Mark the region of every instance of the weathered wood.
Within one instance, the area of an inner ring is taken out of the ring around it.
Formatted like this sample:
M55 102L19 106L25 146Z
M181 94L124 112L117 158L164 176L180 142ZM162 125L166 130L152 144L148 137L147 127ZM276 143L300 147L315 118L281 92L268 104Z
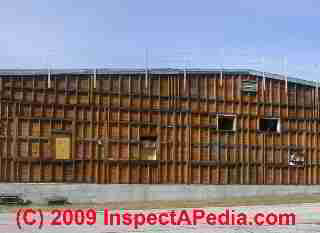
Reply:
M260 76L240 73L193 73L159 74L148 73L148 77L139 73L123 74L96 74L94 82L91 74L51 75L51 89L46 85L48 77L39 75L18 78L7 76L0 76L0 182L79 182L102 183L141 183L158 184L162 183L211 184L319 184L319 114L319 96L314 87L289 82L287 92L285 88L285 80L266 78L265 83ZM281 132L265 132L261 130L259 122L261 118L279 118L281 123ZM219 119L224 115L234 118L235 128L231 130L220 129ZM288 160L289 155L294 153L303 156L305 162L290 166ZM65 148L55 146L56 142L60 143L59 136L68 139L68 150L64 152ZM143 137L155 138L156 143L144 142ZM56 155L57 147L60 154Z

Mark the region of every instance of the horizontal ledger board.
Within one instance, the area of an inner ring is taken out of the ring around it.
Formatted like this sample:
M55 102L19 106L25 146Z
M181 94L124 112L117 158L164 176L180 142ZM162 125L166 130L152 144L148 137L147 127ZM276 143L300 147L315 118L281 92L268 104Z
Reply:
M21 77L0 77L0 182L82 182L86 183L201 184L319 184L319 127L319 95L316 87L294 82L286 83L285 79L266 78L248 73L200 73L192 72L185 79L183 73L174 75L162 74L154 75L147 78L141 74L121 75L96 74L96 80L89 75L80 77L74 74L62 75L58 77L37 76L25 78Z

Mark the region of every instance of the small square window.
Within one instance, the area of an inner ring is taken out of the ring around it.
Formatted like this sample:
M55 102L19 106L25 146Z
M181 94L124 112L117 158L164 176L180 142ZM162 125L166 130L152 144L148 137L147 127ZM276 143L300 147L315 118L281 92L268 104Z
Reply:
M157 136L141 136L140 139L141 143L142 141L141 155L140 159L145 160L156 160L157 158Z
M280 133L281 127L280 123L280 119L274 118L261 118L259 122L259 130L263 132L276 132Z
M235 131L236 129L236 120L235 116L218 116L218 128L219 130L228 131Z

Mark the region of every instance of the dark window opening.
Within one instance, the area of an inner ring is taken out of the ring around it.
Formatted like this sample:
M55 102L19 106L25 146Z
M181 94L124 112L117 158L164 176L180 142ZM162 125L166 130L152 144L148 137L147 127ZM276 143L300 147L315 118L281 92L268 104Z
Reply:
M141 135L140 140L142 144L143 148L149 148L156 149L157 147L157 136L142 136Z
M280 132L280 120L278 119L272 119L262 118L264 119L260 119L259 125L260 127L260 131L267 132Z
M231 116L219 116L218 119L218 128L219 130L230 131L235 131L236 126L235 125L235 117Z
M156 142L157 140L157 136L141 136L140 139L142 141L149 141Z

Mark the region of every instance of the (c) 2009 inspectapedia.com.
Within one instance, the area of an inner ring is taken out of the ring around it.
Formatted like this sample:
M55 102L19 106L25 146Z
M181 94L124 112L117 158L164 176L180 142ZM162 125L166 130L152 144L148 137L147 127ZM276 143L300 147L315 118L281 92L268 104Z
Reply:
M65 212L66 208L61 209L61 213L77 213L78 218L84 214L88 217L90 224L48 224L57 216L47 215L52 211L44 211L44 218L43 227L36 226L31 224L27 224L23 224L20 229L17 225L17 213L0 213L0 232L32 232L55 233L78 233L92 232L96 233L121 232L172 232L226 232L230 233L235 232L239 233L244 232L255 232L262 233L273 232L282 233L305 232L320 232L320 203L314 203L312 204L291 204L260 206L219 207L197 208L204 213L226 213L226 210L232 211L232 213L245 213L250 221L258 213L273 213L276 215L282 213L294 213L296 217L295 224L265 224L261 225L255 224L246 224L242 225L234 224L218 224L212 225L208 224L204 221L198 221L197 224L181 224L177 225L171 224L141 224L137 227L133 224L115 224L106 223L106 217L109 218L111 213L119 213L115 210L111 210L107 213L107 207L103 210L85 210L76 212L76 209ZM184 211L192 213L195 208L191 209L170 209L130 210L122 212L121 214L129 213L133 215L138 213L146 215L153 213L157 214L175 211L178 213ZM30 223L34 220L38 222L37 217L32 216L32 210L36 211L38 209L29 209L29 213L27 216L27 222ZM71 221L69 214L62 215L61 219L67 223ZM94 216L96 214L94 223L91 221Z

